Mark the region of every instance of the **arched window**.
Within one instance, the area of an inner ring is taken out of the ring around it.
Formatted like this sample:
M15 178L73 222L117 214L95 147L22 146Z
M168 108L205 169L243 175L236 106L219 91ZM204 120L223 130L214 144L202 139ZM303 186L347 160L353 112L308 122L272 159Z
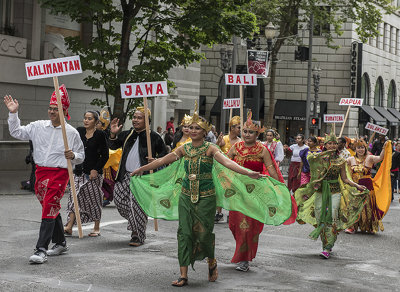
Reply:
M370 101L370 84L369 77L367 73L364 73L361 80L361 97L364 101L365 106L366 105L369 105Z
M378 77L375 87L374 98L374 106L382 106L383 104L383 95L384 97L383 90L383 82L382 77Z
M388 95L387 108L395 108L396 100L396 87L395 82L393 79L390 83L388 91Z

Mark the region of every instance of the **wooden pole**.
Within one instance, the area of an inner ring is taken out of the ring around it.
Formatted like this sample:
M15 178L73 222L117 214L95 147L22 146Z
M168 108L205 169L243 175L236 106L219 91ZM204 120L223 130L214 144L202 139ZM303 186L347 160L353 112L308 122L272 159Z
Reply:
M336 123L333 123L333 133L336 137L336 125L335 127ZM340 137L340 136L339 135L339 137Z
M80 215L77 197L74 179L73 174L73 170L71 160L67 159L67 164L68 172L70 183L71 190L74 204L76 220L78 229L79 238L83 238L83 235ZM53 76L53 81L56 95L57 99L58 112L59 114L62 131L64 145L65 151L69 150L68 142L66 132L65 123L65 119L61 102L61 98L60 96L58 78Z
M344 121L343 123L338 137L341 137L346 123L349 113L351 106L349 105L347 109L347 110Z
M231 121L233 114L233 110L234 109L230 108L229 123ZM230 128L228 131L229 133Z
M244 119L243 104L244 102L243 101L244 97L243 99L243 86L241 85L239 86L240 98L240 120L241 132L243 129L243 119Z
M373 132L370 138L368 144L368 148L369 146L369 144L371 144L374 138L375 134L375 132Z
M149 159L152 158L152 152L150 134L149 118L148 111L148 106L147 97L144 97L143 101L144 105L145 122L146 132L147 149L148 153L148 157ZM155 231L158 231L158 221L155 217L154 219L154 227ZM150 170L150 173L153 173L153 170Z

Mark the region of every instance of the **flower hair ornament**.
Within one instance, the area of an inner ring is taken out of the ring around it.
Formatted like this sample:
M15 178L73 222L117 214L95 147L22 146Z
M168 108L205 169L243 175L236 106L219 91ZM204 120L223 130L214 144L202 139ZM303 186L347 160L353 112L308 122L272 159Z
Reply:
M195 103L195 107L194 111L193 116L192 116L189 124L195 123L197 124L208 133L211 130L212 126L211 124L201 118L200 117L197 111L198 109L198 104L196 99Z
M252 119L252 112L250 109L247 114L247 119L243 126L243 128L247 128L254 131L258 132L259 134L264 132L265 130L265 128L260 126L259 124L253 122Z

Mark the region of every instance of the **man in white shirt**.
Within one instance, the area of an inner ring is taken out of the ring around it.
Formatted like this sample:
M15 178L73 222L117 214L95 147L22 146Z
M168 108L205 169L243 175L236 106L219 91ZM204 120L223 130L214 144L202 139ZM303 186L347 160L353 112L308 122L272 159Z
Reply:
M76 129L66 123L66 131L70 150L66 151L64 147L61 126L55 94L55 91L52 96L48 110L49 120L41 120L33 122L25 126L21 126L18 116L19 102L10 96L4 96L4 102L9 111L9 116L8 120L10 135L15 138L21 140L32 140L33 146L33 156L37 165L36 174L35 193L42 206L42 219L39 233L39 237L34 254L29 258L31 263L41 264L47 261L47 255L59 255L66 252L68 249L64 235L64 230L62 221L59 211L61 208L60 201L63 195L68 182L67 159L70 159L73 165L82 163L84 159L84 148L80 136ZM60 88L62 99L64 114L69 118L68 111L69 101L67 92L63 84ZM48 246L51 240L56 244L48 251Z

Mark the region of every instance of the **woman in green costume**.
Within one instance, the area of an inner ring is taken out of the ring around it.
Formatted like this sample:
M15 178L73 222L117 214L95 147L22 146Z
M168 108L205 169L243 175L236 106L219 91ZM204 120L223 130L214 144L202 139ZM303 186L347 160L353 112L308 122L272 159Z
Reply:
M199 117L195 109L189 128L192 143L187 143L179 147L173 152L164 157L142 167L133 172L132 175L140 175L147 171L158 168L164 165L170 164L179 159L184 158L185 175L182 181L182 193L179 198L178 256L180 267L180 277L171 284L179 287L187 285L188 281L188 265L193 265L196 260L202 260L207 257L208 259L209 273L208 278L210 282L214 282L218 278L217 264L214 253L215 243L215 236L213 232L214 224L214 216L216 205L215 187L213 181L212 172L214 160L220 163L231 170L249 177L255 179L262 177L260 173L248 170L241 167L222 154L218 147L204 140L210 129L210 125L203 118Z
M299 207L297 221L301 224L308 223L317 228L308 235L313 239L321 238L323 250L319 256L328 259L339 232L351 226L357 221L365 203L367 194L366 187L353 182L349 179L350 175L346 167L346 161L342 158L340 158L337 149L337 140L335 134L325 136L325 148L328 150L309 158L311 174L311 179L309 183L299 188L295 193L295 198Z

